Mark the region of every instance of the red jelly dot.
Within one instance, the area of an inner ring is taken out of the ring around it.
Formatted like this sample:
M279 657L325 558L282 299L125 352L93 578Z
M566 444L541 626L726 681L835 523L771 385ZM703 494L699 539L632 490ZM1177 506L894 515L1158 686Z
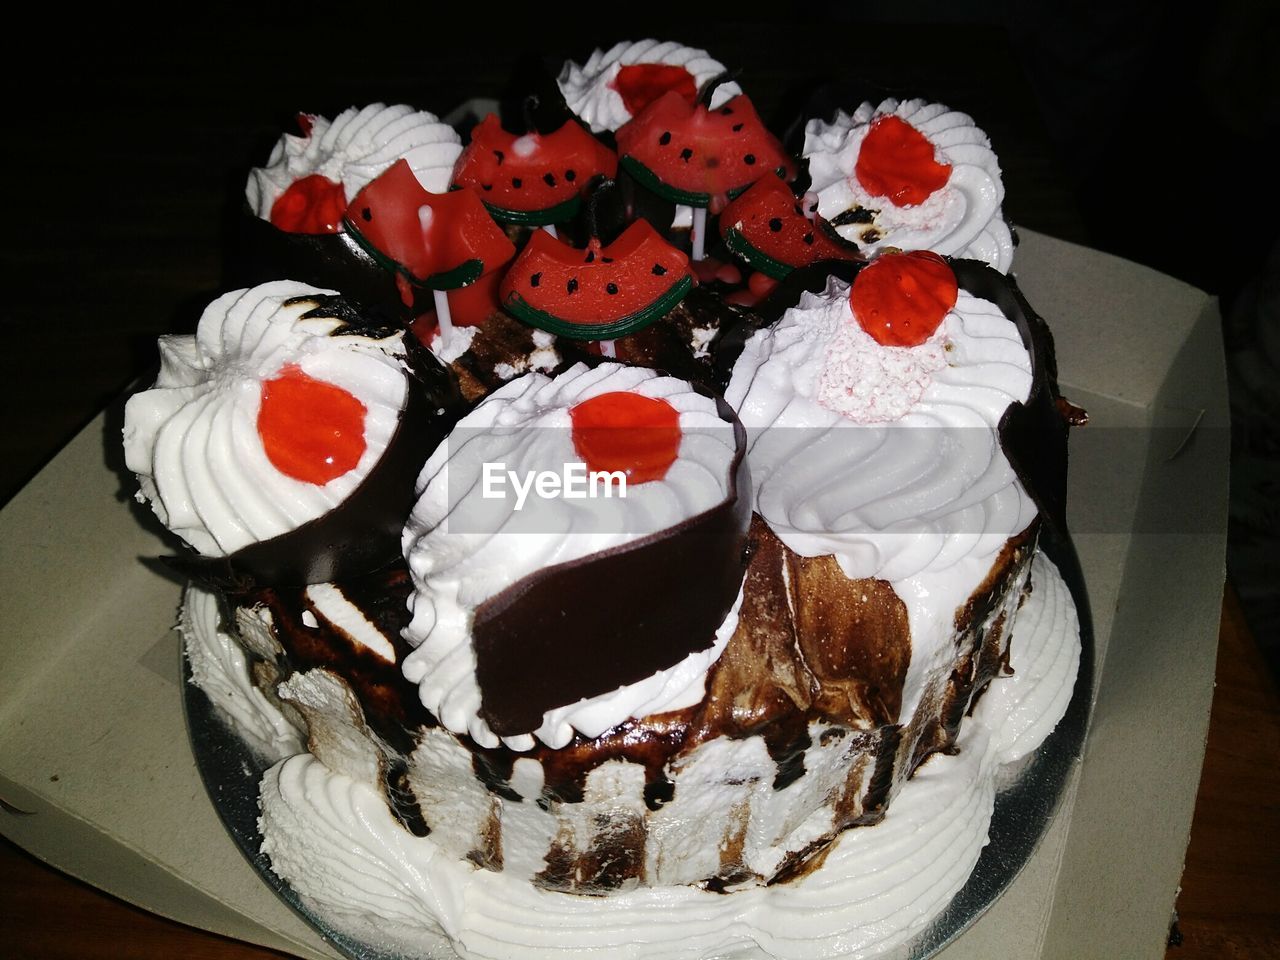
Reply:
M742 283L742 276L741 272L736 265L729 263L721 265L715 274L715 280L728 285L735 285Z
M851 309L858 322L866 332L882 345L911 347L924 343L934 332L957 301L958 285L953 271L943 258L932 252L918 251L907 253L882 255L860 271L854 281L850 294Z
M630 484L662 479L677 456L681 437L677 410L665 401L629 392L613 392L595 396L570 409L575 449L591 471L609 472L622 471Z
M624 104L631 115L636 116L651 103L669 91L674 90L692 106L697 102L697 88L693 76L682 66L659 64L634 64L622 66L611 84L623 99Z
M753 272L748 280L748 287L751 293L758 299L762 299L768 296L776 287L779 281L761 272Z
M893 114L875 119L863 141L855 167L855 174L860 184L873 196L884 196L897 206L909 206L924 202L931 194L945 185L950 177L951 165L936 163L933 144L912 126Z
M339 232L342 218L347 206L343 185L334 182L319 174L313 174L296 180L273 204L270 215L271 224L286 232L306 234L331 234Z
M281 473L304 482L322 485L348 472L356 466L365 451L364 424L368 408L347 390L309 376L293 364L284 367L276 378L263 382L257 426L268 459Z

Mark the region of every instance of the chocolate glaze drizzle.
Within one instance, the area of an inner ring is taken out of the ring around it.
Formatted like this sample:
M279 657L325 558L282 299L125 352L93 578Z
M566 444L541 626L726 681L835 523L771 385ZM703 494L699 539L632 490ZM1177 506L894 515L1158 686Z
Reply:
M900 758L905 733L878 696L858 700L860 688L828 667L816 675L799 642L792 608L804 606L813 593L831 588L773 536L757 515L749 532L753 547L739 629L709 673L705 698L695 707L622 723L594 740L579 736L559 751L539 743L529 752L482 748L465 736L457 738L471 753L475 775L498 802L535 801L544 811L584 801L589 773L610 760L622 760L645 768L645 806L654 811L674 799L676 787L668 775L669 765L711 739L761 736L777 766L772 788L783 791L804 772L811 722L831 723L823 739L846 738L859 757L850 772L846 793L836 804L833 834L786 858L772 882L799 876L840 829L879 821L895 784L933 752L951 748L961 717L998 669L1006 645L1001 622L987 630L985 621L1006 596L1014 567L1030 562L1035 531L1011 541L973 601L958 615L958 654L969 643L975 648L962 658L945 693L908 755ZM391 751L382 758L384 787L392 808L405 827L418 835L430 830L431 810L420 810L404 776L404 763L425 728L437 726L397 667L410 650L398 633L410 618L404 604L412 586L406 567L400 565L342 584L342 592L395 645L396 665L355 643L307 603L303 588L260 588L230 596L233 605L266 605L292 670L326 669L343 679L358 699L368 725ZM593 841L589 856L576 850L567 837L548 853L548 866L537 882L552 889L602 893L636 881L642 866L646 827L639 822L615 828ZM881 581L846 581L843 621L830 623L832 631L872 654L910 648L907 633L881 628L896 621L901 601ZM538 797L523 797L510 785L516 759L528 756L542 767L545 782ZM708 889L726 890L751 878L731 857L717 877L708 878ZM861 787L866 762L874 764L868 787ZM318 628L307 627L301 616L310 609ZM864 621L877 624L869 629L854 626ZM482 850L473 858L484 867Z

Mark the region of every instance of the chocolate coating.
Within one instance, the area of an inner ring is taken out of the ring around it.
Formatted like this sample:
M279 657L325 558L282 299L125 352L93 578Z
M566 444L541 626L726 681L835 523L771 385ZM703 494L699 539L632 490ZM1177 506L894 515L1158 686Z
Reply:
M530 52L520 58L500 98L499 111L503 128L514 134L537 133L546 134L555 132L568 120L578 120L568 106L552 71L540 54Z
M401 323L435 308L431 290L414 289L414 303L405 305L392 272L383 267L345 231L333 234L305 234L285 232L257 215L245 204L235 224L235 237L227 261L227 286L251 286L283 277L325 288L338 290L391 320Z
M494 732L503 737L533 732L546 711L631 684L678 663L690 653L707 649L736 598L745 568L751 497L745 431L730 407L717 397L719 416L734 427L735 446L726 498L716 506L667 529L622 546L537 571L481 604L474 613L473 634L477 678L482 698L480 713Z
M1070 423L1059 407L1056 358L1052 336L1045 321L1031 308L1014 281L982 262L973 260L952 260L951 264L962 288L974 295L993 302L1017 325L1032 361L1032 387L1026 403L1012 403L999 423L1001 447L1015 472L1047 523L1059 534L1066 536L1067 435Z

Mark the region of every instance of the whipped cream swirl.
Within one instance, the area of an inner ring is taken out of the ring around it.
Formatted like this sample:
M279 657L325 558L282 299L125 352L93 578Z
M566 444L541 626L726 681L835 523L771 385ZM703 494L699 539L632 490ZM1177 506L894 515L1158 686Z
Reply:
M860 221L836 226L838 232L870 254L884 247L934 251L942 254L982 260L1006 274L1013 258L1013 237L1000 208L1005 194L999 164L986 135L967 114L918 99L901 102L890 97L876 107L864 102L850 115L839 110L831 124L815 118L806 123L803 156L808 160L813 190L817 193L820 215L829 221L850 210L864 211ZM860 183L855 172L861 146L875 118L893 114L912 126L935 147L935 159L952 167L948 181L920 204L897 207L888 197L871 195Z
M481 702L470 630L477 605L545 567L587 557L653 534L712 508L728 495L735 444L732 427L719 417L714 400L695 391L689 383L646 369L607 363L591 368L580 363L554 379L533 372L504 385L464 418L428 461L418 480L419 499L404 530L403 547L416 589L410 600L412 619L403 635L416 649L403 662L404 675L419 686L422 702L450 731L469 734L484 747L500 742L479 714ZM663 478L628 486L624 497L550 498L531 494L518 510L512 497L484 496L485 464L497 464L522 476L582 463L572 438L571 407L610 392L630 392L666 401L677 411L681 437L677 456ZM705 674L731 636L737 620L736 604L709 649L691 655L671 668L613 692L547 712L534 735L503 738L512 749L531 750L535 737L556 749L567 743L576 731L595 737L628 718L692 705L703 695Z
M839 343L861 334L849 304L849 285L832 278L823 294L807 294L773 327L754 333L735 366L726 396L748 430L756 509L785 544L803 556L834 555L847 576L898 581L926 572L945 570L967 556L994 556L1006 538L1025 529L1037 512L1000 448L997 427L1010 403L1026 401L1032 382L1031 361L1016 325L993 304L962 292L930 342L914 348L881 347L868 338L860 364L851 363ZM850 380L846 399L854 413L872 408L902 413L890 422L859 422L830 398L834 384L846 377L867 377L869 370L881 378L870 391L864 382ZM885 351L923 351L927 362L882 360Z
M631 119L632 115L614 83L622 66L649 64L684 67L692 76L695 87L700 88L707 81L725 72L726 67L703 50L687 47L677 43L648 39L635 42L619 42L607 51L595 50L583 66L566 60L557 81L569 107L597 133L607 130L616 130ZM728 82L719 86L713 95L711 107L718 107L743 91L736 83Z
M222 556L289 531L328 512L352 493L380 458L396 428L408 394L403 340L399 333L379 339L348 330L340 309L329 301L337 294L292 281L276 281L221 296L206 307L194 336L168 336L160 338L161 369L154 387L130 397L125 410L124 440L126 463L140 481L139 501L149 502L162 523L205 556ZM283 474L269 459L257 428L264 383L292 364L307 376L344 389L364 405L364 450L353 468L321 485Z
M319 116L308 116L311 126L306 136L284 134L275 145L265 167L252 169L246 187L246 197L251 208L261 219L269 219L275 202L295 181L315 173L343 186L347 202L398 159L406 159L425 189L439 194L448 191L453 167L462 149L459 134L432 114L406 105L388 106L377 102L361 109L349 108L331 121Z
M178 628L182 636L193 683L201 689L236 732L258 755L274 761L306 751L305 740L298 730L255 684L252 674L250 655L222 621L219 595L193 583L185 589L179 611Z

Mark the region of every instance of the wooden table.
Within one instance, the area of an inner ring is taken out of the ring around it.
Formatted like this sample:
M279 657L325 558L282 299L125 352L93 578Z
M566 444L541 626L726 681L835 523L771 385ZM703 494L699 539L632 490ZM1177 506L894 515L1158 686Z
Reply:
M295 27L275 29L266 22L198 25L178 43L135 41L121 46L59 29L56 55L34 76L12 57L2 65L13 102L6 122L17 140L4 156L8 229L0 239L5 280L0 308L0 397L7 423L0 449L0 503L15 491L86 421L153 361L157 333L192 327L196 309L218 284L222 233L249 166L262 160L281 123L298 107L326 112L379 99L414 102L442 112L468 96L497 93L518 51L532 43L514 32L477 39L424 40L410 30L388 30L367 42L333 27L322 42ZM1183 946L1169 950L1170 959L1278 956L1280 877L1280 704L1230 592L1224 606L1213 722L1180 908ZM964 25L866 33L843 23L834 38L858 54L825 64L848 88L877 92L867 77L896 91L934 92L980 117L1000 152L1008 193L1005 209L1018 222L1067 239L1091 242L1026 83L1020 80L1007 37L984 26ZM280 955L215 937L149 915L67 878L5 842L0 843L0 956L8 958L260 958ZM786 105L780 91L812 69L811 42L780 43L780 25L763 20L734 27L690 24L681 37L749 67L743 80L767 112ZM597 24L569 25L540 50L579 55L601 39Z

